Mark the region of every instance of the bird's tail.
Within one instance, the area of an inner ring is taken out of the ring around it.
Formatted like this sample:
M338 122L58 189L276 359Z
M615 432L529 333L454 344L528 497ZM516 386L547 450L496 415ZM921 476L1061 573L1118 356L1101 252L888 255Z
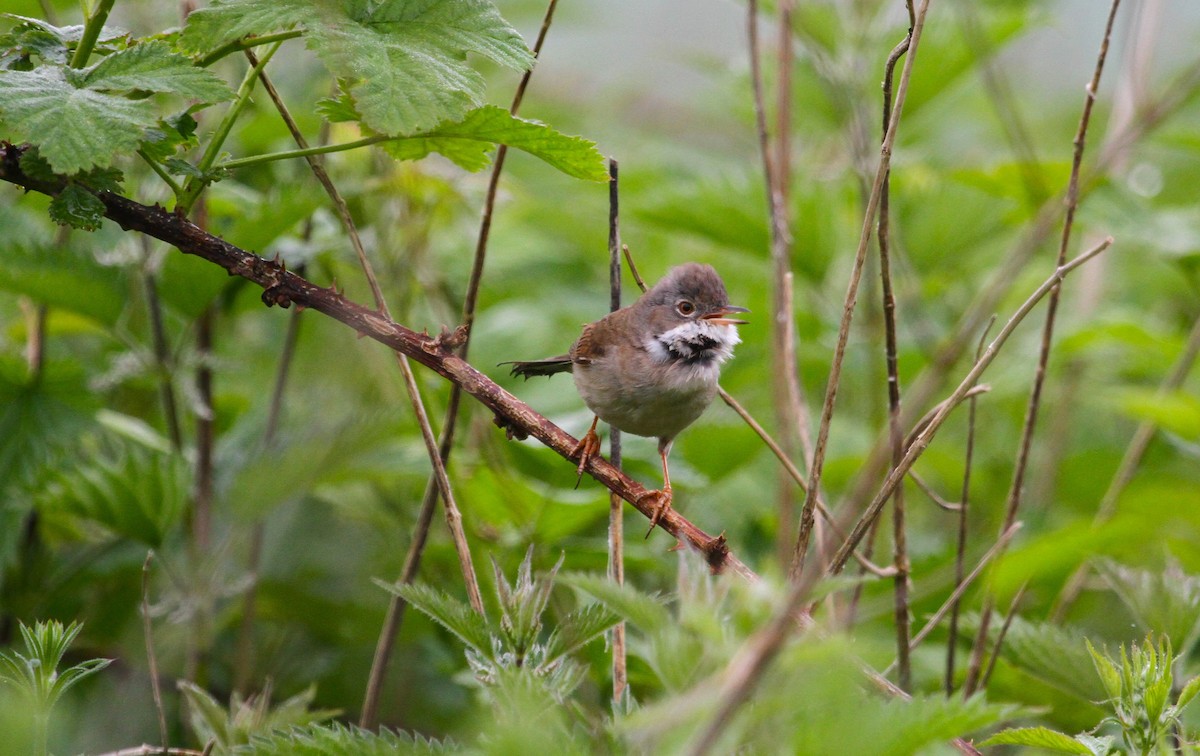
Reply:
M568 354L555 357L531 361L519 361L499 363L503 365L512 365L511 374L515 376L521 376L527 380L534 376L548 376L562 372L570 372L572 368L572 361Z

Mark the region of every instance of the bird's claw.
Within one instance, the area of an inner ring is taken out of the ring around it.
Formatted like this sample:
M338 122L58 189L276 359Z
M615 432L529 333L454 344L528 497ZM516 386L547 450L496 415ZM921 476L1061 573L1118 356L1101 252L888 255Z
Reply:
M646 538L648 538L672 504L672 492L670 487L666 486L661 490L656 490L648 491L638 498L638 503L641 504L643 500L650 500L649 506L653 507L654 511L651 517L650 527L646 534Z
M579 486L586 466L593 455L599 453L600 449L600 440L594 430L594 423L593 426L578 443L572 451L572 457L579 455L579 461L577 469L577 480L575 488Z

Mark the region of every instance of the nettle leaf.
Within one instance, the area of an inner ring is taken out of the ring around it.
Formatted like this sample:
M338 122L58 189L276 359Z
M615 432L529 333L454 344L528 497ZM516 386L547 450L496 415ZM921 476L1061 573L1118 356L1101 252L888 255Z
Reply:
M595 143L580 137L565 135L542 123L516 117L503 108L489 105L471 111L459 122L442 124L422 134L383 143L384 149L395 158L403 160L421 159L431 152L438 152L466 170L477 171L489 165L491 151L496 144L504 144L537 157L572 177L601 182L609 179L603 155L596 148Z
M91 191L73 182L67 185L49 204L49 217L56 223L84 230L95 230L100 227L105 208L103 204Z
M232 99L233 93L222 80L210 71L194 66L189 58L174 52L166 42L156 40L141 43L110 55L84 71L84 84L88 89L116 92L140 90L159 93L171 93L186 98L211 103Z
M984 741L980 745L988 746L1001 745L1020 745L1040 748L1060 753L1084 754L1086 755L1094 753L1091 748L1066 734L1043 727L1032 727L1028 728L1015 728L1002 731Z
M346 81L365 125L381 134L404 135L430 130L442 122L460 119L483 100L484 78L465 61L468 53L478 53L497 63L520 71L531 67L534 59L518 33L502 18L490 0L341 0L332 3L309 0L220 0L191 15L178 43L185 51L205 53L242 36L283 30L300 24L305 30L310 46L335 76Z

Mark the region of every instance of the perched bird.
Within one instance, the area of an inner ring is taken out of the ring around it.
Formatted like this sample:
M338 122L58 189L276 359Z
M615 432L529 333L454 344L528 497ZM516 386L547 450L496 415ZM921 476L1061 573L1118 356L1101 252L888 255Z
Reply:
M674 268L634 303L585 326L568 354L546 359L513 363L512 374L526 378L571 371L578 391L596 417L574 452L580 456L578 471L580 477L590 456L601 448L594 429L600 419L629 434L657 438L664 479L663 489L646 492L654 509L651 532L673 501L667 460L674 438L701 415L716 395L721 364L733 356L733 347L740 342L736 326L747 321L728 318L730 314L748 312L747 308L730 305L723 281L711 266L690 262Z

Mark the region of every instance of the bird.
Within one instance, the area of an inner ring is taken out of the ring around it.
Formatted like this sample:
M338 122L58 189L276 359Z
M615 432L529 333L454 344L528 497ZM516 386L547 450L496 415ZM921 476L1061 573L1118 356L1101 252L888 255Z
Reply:
M748 312L748 308L731 305L722 278L712 266L693 262L674 267L638 300L587 325L566 354L539 360L510 362L512 375L526 378L571 371L578 392L595 417L571 455L578 455L577 484L590 457L599 452L600 443L595 431L599 419L626 433L657 439L664 487L644 493L653 512L647 538L673 503L667 456L677 435L699 418L716 396L721 366L733 356L733 347L741 342L736 327L748 322L728 316Z

